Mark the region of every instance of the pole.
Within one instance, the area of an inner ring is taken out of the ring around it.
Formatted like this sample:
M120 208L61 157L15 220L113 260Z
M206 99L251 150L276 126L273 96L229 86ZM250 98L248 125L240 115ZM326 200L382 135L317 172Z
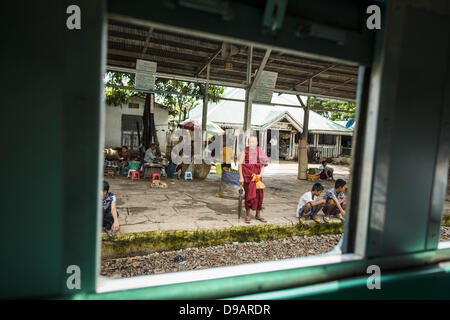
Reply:
M311 97L308 97L307 103L304 109L303 130L299 141L298 148L298 180L306 180L307 178L308 163L307 146L308 135L309 121L309 110L311 106ZM311 92L312 83L312 79L309 79L308 91Z
M205 84L205 90L203 100L202 121L202 149L206 148L207 140L207 135L206 131L207 121L208 100L209 85L210 71L210 64L208 64L207 69L207 80Z
M248 57L247 62L247 66L246 83L247 85L245 97L244 123L243 127L244 131L244 145L248 144L247 143L247 138L249 134L249 130L251 129L251 121L252 103L251 80L252 64L253 50L253 46L249 46Z

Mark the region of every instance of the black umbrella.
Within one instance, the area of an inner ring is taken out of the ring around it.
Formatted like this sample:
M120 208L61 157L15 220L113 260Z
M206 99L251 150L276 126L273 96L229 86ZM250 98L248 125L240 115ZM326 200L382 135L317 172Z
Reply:
M241 183L240 185L239 193L238 208L238 223L240 222L240 218L242 209L242 203L243 187Z

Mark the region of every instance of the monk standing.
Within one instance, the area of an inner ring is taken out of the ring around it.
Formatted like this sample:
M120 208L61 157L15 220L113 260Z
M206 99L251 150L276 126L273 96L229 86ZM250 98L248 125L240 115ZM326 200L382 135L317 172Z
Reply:
M255 218L260 221L266 223L265 219L261 217L260 212L262 208L263 198L263 189L257 189L255 180L258 181L262 181L263 168L268 165L268 159L265 153L258 145L257 139L254 135L249 138L249 147L246 147L240 156L239 163L240 184L243 185L245 192L245 203L246 215L245 222L250 224L250 210L255 210L256 212Z

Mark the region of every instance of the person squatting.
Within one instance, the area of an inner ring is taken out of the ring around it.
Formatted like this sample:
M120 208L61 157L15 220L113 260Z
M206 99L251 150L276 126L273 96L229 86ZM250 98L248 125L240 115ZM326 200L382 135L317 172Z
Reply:
M323 185L320 183L316 183L312 186L312 190L303 194L299 200L296 215L299 220L299 224L304 225L307 217L310 218L317 223L323 223L318 216L318 213L322 210L324 214L323 221L328 223L330 220L330 216L334 216L343 222L345 217L346 200L345 195L346 181L342 179L336 179L334 188L329 189L325 194L323 198L319 200L320 195L324 189Z

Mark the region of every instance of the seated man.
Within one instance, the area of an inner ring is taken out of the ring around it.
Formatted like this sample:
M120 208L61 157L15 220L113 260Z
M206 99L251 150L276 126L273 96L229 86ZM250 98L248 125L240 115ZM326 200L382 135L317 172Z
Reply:
M159 158L156 157L156 144L152 143L145 153L144 160L144 166L148 166L152 163L158 163L159 159Z
M320 179L327 180L334 180L333 176L333 172L335 170L331 167L327 165L327 161L325 160L324 160L319 168L320 172Z
M299 224L305 225L305 217L309 216L317 223L321 223L320 218L318 218L317 214L320 210L325 202L325 200L317 200L324 188L321 183L315 183L312 188L312 191L304 193L299 200L297 210L297 214L296 214L299 219Z
M128 166L128 161L130 161L131 156L129 152L128 153L128 148L125 146L124 145L119 153L119 159L121 162L121 166L120 164L121 170L121 172L125 172L124 171L125 166Z
M103 226L103 230L110 236L114 236L119 229L119 225L118 218L119 215L116 208L116 198L114 194L109 191L109 183L106 181L104 181L103 186L103 220L102 224Z
M325 203L323 209L322 209L325 214L324 219L325 223L330 221L329 215L334 215L343 222L346 213L345 212L346 201L344 191L345 191L346 183L343 179L337 179L335 183L335 187L327 191L324 197Z

